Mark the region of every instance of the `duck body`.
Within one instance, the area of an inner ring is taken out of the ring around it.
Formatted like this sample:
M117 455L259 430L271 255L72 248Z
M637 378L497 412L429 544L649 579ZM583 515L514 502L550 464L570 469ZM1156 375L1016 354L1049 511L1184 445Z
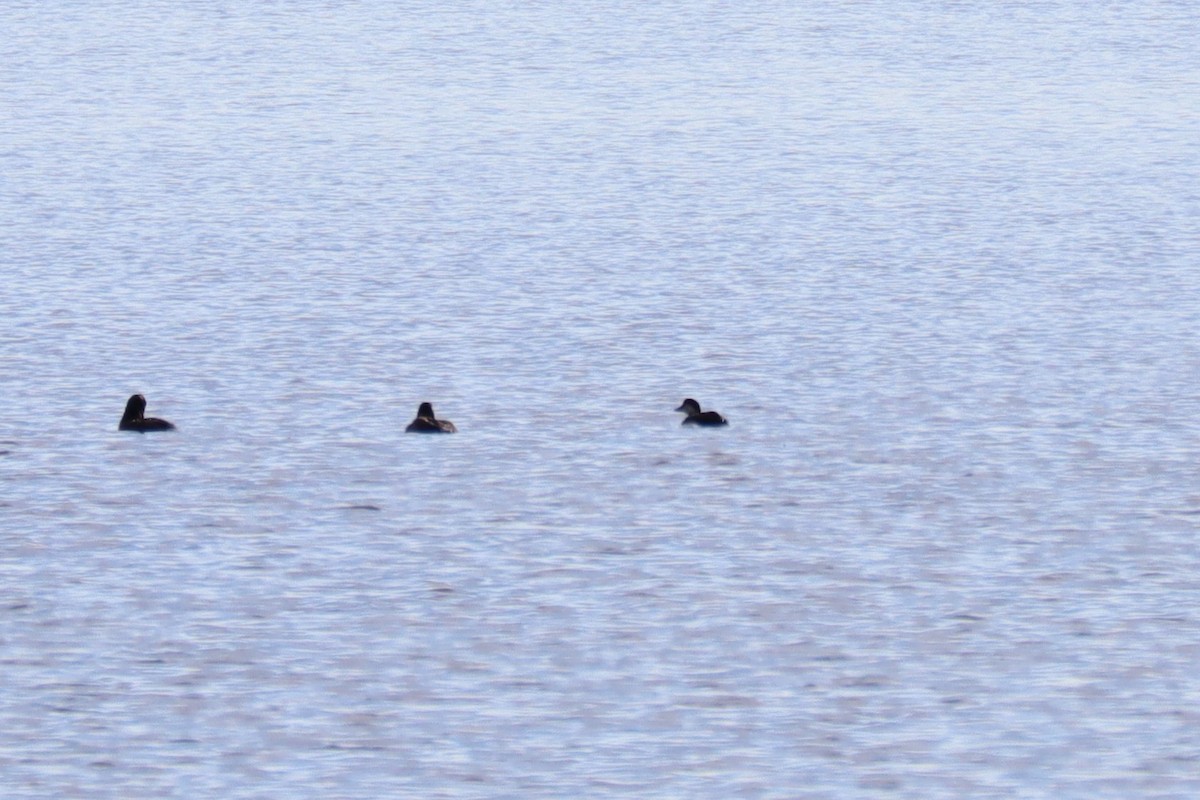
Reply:
M711 427L727 426L728 422L722 415L715 411L702 411L698 402L688 397L676 410L687 415L681 424L685 426L689 425Z
M119 425L119 430L143 433L149 432L175 430L175 426L166 420L150 417L145 417L144 413L146 405L145 397L137 393L128 399L125 410Z
M404 430L409 433L456 433L457 429L452 422L445 420L439 420L435 416L431 403L423 402L419 407L416 418Z

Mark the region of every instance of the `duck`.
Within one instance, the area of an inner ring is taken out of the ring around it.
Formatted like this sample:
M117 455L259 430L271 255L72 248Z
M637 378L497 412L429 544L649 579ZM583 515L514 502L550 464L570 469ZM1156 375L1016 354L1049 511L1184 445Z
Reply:
M147 432L175 430L175 425L163 419L144 416L146 405L146 400L142 394L134 394L128 400L118 430L131 431L142 433Z
M453 423L447 420L439 420L435 416L432 404L428 402L422 402L419 406L416 418L405 428L406 432L425 433L454 433L458 430Z
M716 427L729 425L727 421L722 415L715 411L702 411L698 401L687 397L676 410L687 415L681 424Z

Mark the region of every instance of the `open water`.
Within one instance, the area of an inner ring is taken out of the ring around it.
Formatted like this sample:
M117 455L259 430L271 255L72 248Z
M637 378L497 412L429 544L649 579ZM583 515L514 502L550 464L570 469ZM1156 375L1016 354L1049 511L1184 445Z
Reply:
M0 3L0 797L9 798L1188 798L1200 795L1200 25L1194 3L718 2L182 3ZM178 432L143 436L115 430L126 397L138 391ZM672 410L687 395L728 416L728 430L687 430ZM460 427L455 437L402 434L423 399Z

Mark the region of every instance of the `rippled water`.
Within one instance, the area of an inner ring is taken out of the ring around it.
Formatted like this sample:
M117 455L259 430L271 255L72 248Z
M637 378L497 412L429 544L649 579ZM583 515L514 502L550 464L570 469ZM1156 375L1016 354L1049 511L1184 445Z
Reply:
M898 797L1190 797L1200 793L1200 573L1198 224L1200 25L1189 4L1020 3L986 7L917 1L894 3L457 4L14 4L6 8L0 72L8 119L0 140L0 792L5 798L62 797ZM144 436L116 432L121 406L136 391L179 432ZM729 430L684 430L672 409L687 395L731 418ZM460 427L456 437L402 435L422 399Z

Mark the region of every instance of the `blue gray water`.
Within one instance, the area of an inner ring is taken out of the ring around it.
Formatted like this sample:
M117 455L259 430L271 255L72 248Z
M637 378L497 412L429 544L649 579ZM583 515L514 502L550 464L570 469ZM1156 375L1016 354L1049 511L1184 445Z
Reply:
M905 0L885 3L319 3L6 3L0 56L0 794L5 798L981 798L1182 798L1200 795L1200 262L1200 19L1188 2L960 4ZM139 391L178 432L143 436L115 430L126 396ZM727 430L682 429L673 408L688 395L728 416ZM402 434L422 399L461 429L455 437Z

